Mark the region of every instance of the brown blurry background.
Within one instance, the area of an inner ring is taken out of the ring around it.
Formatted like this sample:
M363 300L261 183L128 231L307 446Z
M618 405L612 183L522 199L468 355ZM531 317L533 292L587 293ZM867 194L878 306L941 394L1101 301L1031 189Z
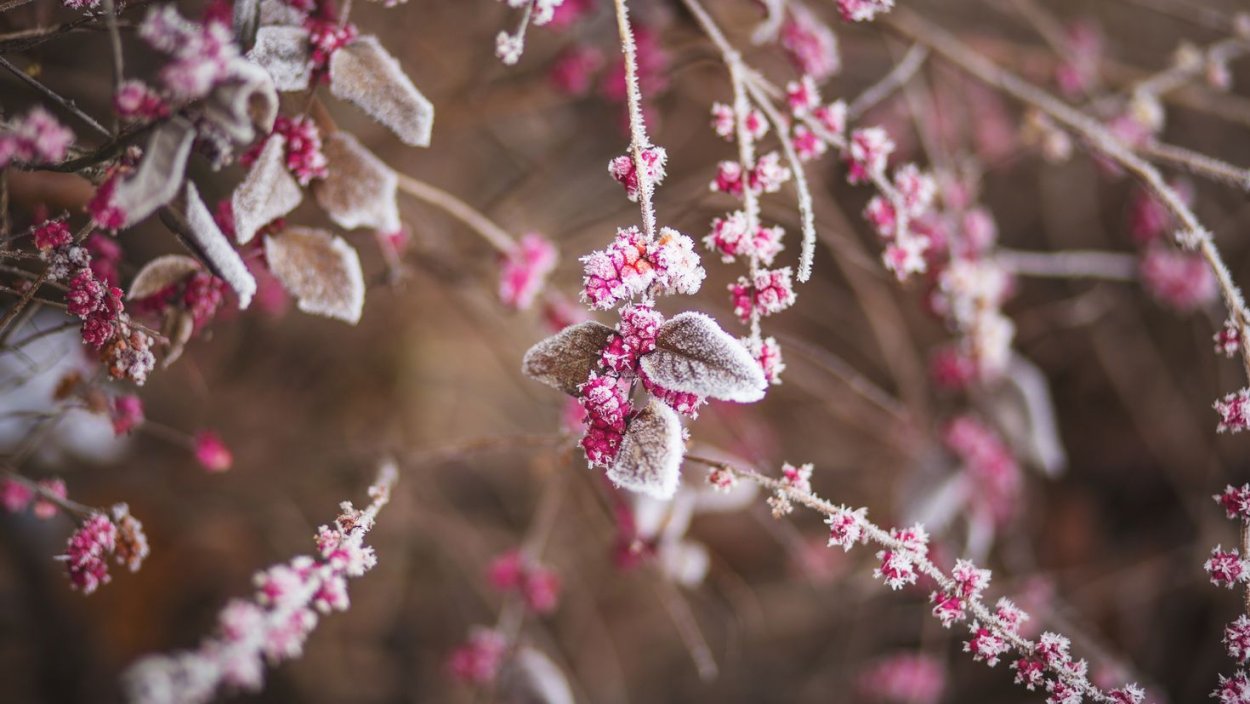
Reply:
M393 286L367 232L350 236L375 278L358 328L291 312L277 319L254 311L223 321L142 391L149 419L180 429L216 427L236 454L231 472L205 475L182 446L139 432L118 462L32 465L30 476L63 475L74 498L96 506L127 500L151 538L152 555L139 574L122 574L89 598L71 591L54 560L71 528L68 521L0 515L0 702L107 702L119 699L118 675L137 656L194 646L228 598L249 594L254 571L312 549L312 532L347 498L360 503L379 456L392 451L403 461L398 494L371 536L380 565L351 586L352 608L322 619L303 658L270 671L265 692L236 700L278 702L475 702L445 674L444 659L475 624L493 624L501 604L481 574L492 556L522 542L546 491L562 496L543 558L564 578L564 598L553 616L527 621L521 633L564 667L581 702L856 702L855 675L882 654L923 649L949 665L946 702L1042 701L1013 684L1006 666L989 669L960 653L962 630L943 631L929 615L923 591L889 592L871 579L872 550L818 552L824 528L805 511L775 522L760 500L744 511L696 519L692 532L714 555L708 580L693 591L668 585L649 567L622 573L611 560L615 531L604 487L577 454L538 441L558 431L562 398L518 373L520 354L545 333L535 311L511 315L496 302L496 257L473 233L422 203L402 202L413 240L408 276ZM1239 608L1238 595L1209 585L1200 566L1211 546L1237 541L1210 494L1248 477L1243 437L1217 438L1211 400L1244 384L1236 363L1212 356L1210 339L1221 313L1178 316L1154 303L1137 285L1024 279L1008 308L1018 326L1018 349L1049 377L1069 468L1058 480L1027 472L1023 515L997 539L991 595L1044 595L1036 619L1074 637L1077 656L1122 665L1154 693L1176 702L1202 700L1231 665L1218 641ZM358 2L351 17L363 33L377 33L439 110L431 149L407 149L351 107L329 103L336 120L398 169L457 194L514 233L540 231L557 241L563 258L552 285L573 296L581 279L576 259L639 217L604 168L625 147L621 108L596 96L571 100L549 87L550 59L569 41L593 42L615 58L614 27L606 5L570 32L533 31L521 65L506 69L492 55L494 35L517 17L494 0L411 0L393 10ZM868 196L827 159L810 168L822 241L813 281L801 287L796 307L765 322L787 349L785 383L756 406L711 405L692 427L695 440L736 452L772 471L784 460L815 463L814 488L835 501L867 506L880 523L903 515L910 486L940 454L933 431L964 402L923 387L926 353L948 335L922 307L918 290L891 282L859 213ZM671 59L671 86L652 101L652 138L669 151L669 175L656 200L661 221L699 238L731 201L706 190L716 162L731 152L707 127L708 104L729 97L725 71L677 2L637 1L636 17L660 28ZM1124 215L1132 184L1104 177L1087 157L1048 165L1016 141L986 164L983 199L996 215L1003 244L1020 249L1080 248L1131 251ZM1179 41L1208 43L1226 34L1198 23L1205 11L1231 12L1236 2L1105 1L1045 3L1055 17L1094 19L1105 35L1113 85L1165 66ZM901 1L1037 81L1047 79L1054 56L1007 2ZM1166 140L1250 165L1250 76L1236 63L1231 96L1193 87L1193 108L1170 103ZM102 34L52 41L31 53L47 82L101 115L108 91ZM922 76L951 117L950 147L973 156L994 105L1015 125L1022 113L932 60ZM852 97L887 71L906 48L878 27L837 23L832 2L814 2L840 35L845 69L825 89L826 97ZM1212 227L1238 281L1250 281L1242 195L1198 181L1197 214ZM695 306L735 329L724 286L742 270L705 255L709 277L698 298L661 301L668 313ZM154 221L122 235L130 268L177 246ZM905 422L867 403L839 375L846 365L902 400ZM721 669L712 681L702 681L681 635L684 603ZM757 14L746 0L707 0L741 47ZM797 219L790 197L770 197L764 213L788 228L787 264L797 252ZM215 175L197 161L193 174L208 198L224 197L241 174L237 166ZM5 32L61 17L48 2L4 15ZM793 76L780 54L762 48L748 57L779 81ZM903 101L892 100L869 117L910 132ZM7 110L31 98L8 78L0 86ZM290 220L317 223L318 213L307 205Z

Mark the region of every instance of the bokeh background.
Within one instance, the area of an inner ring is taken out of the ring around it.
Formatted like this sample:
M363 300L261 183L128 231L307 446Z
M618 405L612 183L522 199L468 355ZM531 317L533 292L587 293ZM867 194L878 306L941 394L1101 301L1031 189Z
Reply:
M347 498L361 503L379 457L393 453L402 466L399 490L371 536L380 565L351 586L352 608L323 619L302 658L271 671L264 692L231 700L266 702L447 702L492 700L448 677L444 661L473 625L495 623L503 603L482 575L492 556L542 534L542 560L561 574L565 592L554 615L526 619L519 633L561 665L581 702L867 702L858 679L881 658L899 652L927 652L945 668L944 702L1042 700L1012 684L1006 667L986 668L961 653L961 630L945 631L930 617L923 590L888 591L871 578L872 551L826 552L819 519L802 511L774 521L761 497L740 510L697 516L689 532L711 555L710 572L697 587L676 586L652 565L618 569L613 495L559 435L563 398L519 374L520 354L547 333L537 312L509 313L496 300L497 257L475 234L424 203L402 201L412 243L396 281L364 232L352 235L372 277L364 318L356 328L302 315L251 312L222 321L142 390L149 420L179 431L215 427L235 453L229 473L207 475L169 431L140 432L107 462L101 446L28 463L29 477L63 476L76 500L99 506L126 500L152 540L150 561L87 598L70 591L54 556L72 529L69 521L0 515L0 700L10 703L119 701L118 674L142 654L194 646L228 598L249 593L254 571L312 549L312 532ZM1034 612L1034 624L1067 633L1100 676L1140 680L1158 701L1200 701L1232 667L1220 644L1223 626L1242 609L1238 594L1210 586L1200 566L1211 547L1238 539L1209 495L1250 475L1243 437L1217 437L1211 400L1243 385L1237 364L1212 355L1210 337L1223 319L1218 309L1178 316L1133 283L1026 279L1006 308L1018 325L1018 351L1046 373L1068 467L1056 478L1027 470L1020 514L994 538L992 595L1008 594ZM919 286L898 286L878 264L875 238L858 215L868 197L829 158L810 168L821 238L813 281L800 288L797 306L765 323L787 349L786 383L749 408L713 403L692 428L694 440L774 472L782 461L815 463L814 489L837 502L866 505L880 522L902 521L952 462L935 438L943 421L968 407L968 399L934 391L926 380L927 354L950 335L925 310ZM625 148L622 107L596 93L574 99L554 89L547 75L553 58L572 43L592 43L616 59L609 3L566 32L535 30L519 67L505 68L493 56L494 35L517 20L505 4L488 0L411 0L393 9L358 1L351 18L365 33L377 33L439 110L431 148L407 149L351 107L328 104L333 117L396 168L456 194L514 233L541 232L558 243L562 258L551 287L574 296L580 279L577 259L638 218L604 166ZM932 60L921 73L920 90L889 100L865 119L890 125L908 157L923 160L916 129L939 135L945 164L975 162L1004 246L1023 250L1082 249L1134 251L1126 229L1132 183L1108 176L1087 156L1049 164L1019 140L1022 111ZM669 177L656 198L661 221L697 237L731 202L707 189L716 162L731 152L707 127L709 102L728 99L729 85L717 57L677 2L637 0L635 16L658 32L668 59L667 85L649 99L653 141L669 149ZM1109 0L1045 3L1054 19L1087 22L1102 33L1108 90L1165 67L1180 41L1204 44L1227 36L1235 1ZM1036 82L1050 81L1057 58L1010 1L900 0ZM1167 141L1250 165L1250 87L1244 66L1234 63L1230 93L1194 84L1168 96ZM99 112L108 101L104 34L71 34L28 52L48 83ZM908 47L879 26L840 24L831 2L810 2L839 32L845 69L824 88L826 96L852 98L886 72ZM1196 211L1213 229L1238 281L1250 281L1244 195L1196 180ZM733 327L725 286L740 270L705 256L709 277L698 298L661 301L668 312L694 307ZM155 222L122 234L129 269L178 246ZM14 219L28 218L35 199L73 198L81 183L34 180L14 197ZM707 2L743 48L759 11L747 0ZM40 2L0 16L4 33L66 19L52 2ZM237 166L215 174L200 162L195 177L212 199L225 196L241 174ZM791 232L786 258L795 254L797 219L790 197L772 197L764 212ZM758 47L747 58L779 81L794 75L778 51ZM5 109L27 104L32 96L7 76L0 83ZM865 383L884 391L884 403L865 398ZM307 205L292 221L320 222ZM705 470L685 467L696 484Z

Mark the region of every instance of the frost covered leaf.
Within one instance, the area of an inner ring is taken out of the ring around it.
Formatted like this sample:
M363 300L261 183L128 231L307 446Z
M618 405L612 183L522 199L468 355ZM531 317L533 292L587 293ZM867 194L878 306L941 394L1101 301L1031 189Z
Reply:
M498 691L500 700L503 704L574 704L575 700L566 677L558 666L543 653L527 645L521 648L514 657L505 662L500 671Z
M655 350L641 358L642 369L648 377L664 388L679 392L738 402L753 402L763 397L767 383L759 365L741 343L724 331L709 316L694 312L686 312L675 316L661 326L657 334Z
M232 24L236 40L241 47L248 47L254 42L260 17L260 0L236 0L233 4Z
M397 178L392 170L348 133L339 131L327 137L323 143L323 150L327 163L326 177L316 182L313 187L317 202L336 224L348 230L360 227L367 227L385 233L392 233L401 229L397 201Z
M239 243L248 243L260 228L293 210L302 201L302 189L286 167L286 139L278 134L273 134L269 138L247 175L232 194L231 203L235 219L236 238Z
M429 146L434 116L434 106L416 88L403 71L397 60L387 53L374 36L363 36L334 53L330 61L330 89L334 96L354 103L379 122L393 130L402 141L413 146Z
M354 324L359 321L363 308L365 289L362 270L357 252L341 238L320 230L295 227L274 236L267 236L264 241L266 258L272 271L287 291L296 297L299 309L304 312L338 319Z
M675 494L680 476L679 470L684 454L684 443L681 425L677 413L660 401L653 398L648 406L631 420L621 445L617 460L607 473L608 478L619 487L648 494L659 499L670 499Z
M125 215L124 227L129 226L145 218L175 198L179 191L184 177L186 165L195 136L195 129L189 121L179 116L158 127L150 137L141 160L136 170L118 183L110 200L111 205L120 209Z
M1053 403L1045 376L1041 370L1029 360L1013 353L1001 382L994 391L990 400L994 410L994 416L1002 432L1014 450L1026 460L1049 476L1058 475L1066 466L1066 452L1058 432Z
M260 0L259 15L260 26L267 27L276 25L302 27L308 13L295 7L295 3L289 3L284 0Z
M127 295L128 300L142 299L154 295L167 287L177 283L193 273L201 270L201 264L193 258L183 255L172 254L158 257L148 262L138 273L133 280Z
M265 26L257 30L255 43L247 55L248 59L260 66L270 75L277 91L286 92L307 90L313 74L308 31L299 26Z
M236 293L240 309L247 309L256 291L256 282L245 264L227 238L218 227L211 213L203 202L194 184L189 181L186 185L186 218L190 237L214 274L225 281Z
M537 343L526 352L522 364L522 372L531 378L575 396L578 391L577 387L587 381L592 370L597 367L601 352L615 331L611 328L592 320L568 326L560 332Z
M231 77L218 86L210 93L203 106L205 119L237 145L249 144L255 139L257 127L265 135L272 130L277 115L278 99L273 80L264 69L248 61L238 60L231 64Z
M162 368L168 368L180 358L194 331L194 318L188 311L171 308L168 312L164 327L162 331L169 341L169 345L162 363Z

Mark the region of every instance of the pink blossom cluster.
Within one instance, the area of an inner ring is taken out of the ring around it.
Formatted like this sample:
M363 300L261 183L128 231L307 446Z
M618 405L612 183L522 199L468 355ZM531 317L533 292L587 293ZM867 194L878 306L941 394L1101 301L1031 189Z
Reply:
M523 555L520 550L511 550L496 557L490 564L487 571L487 580L494 589L502 592L519 594L528 608L539 614L548 614L555 610L558 603L561 590L561 581L558 575L552 570Z
M826 517L825 522L829 527L828 547L841 547L847 552L855 545L865 539L864 528L866 509L861 508L853 510L845 506L838 506Z
M770 385L781 385L781 375L786 367L779 344L773 336L763 338L744 338L740 340L763 370L765 379Z
M1237 433L1250 428L1250 388L1243 388L1224 397L1214 402L1213 407L1220 416L1220 421L1217 427L1217 432L1224 432Z
M1226 551L1217 545L1203 566L1213 585L1231 589L1235 586L1250 583L1250 562L1236 548ZM1229 656L1243 668L1250 659L1250 617L1242 613L1225 627L1223 643ZM1250 520L1250 483L1239 487L1229 486L1212 498L1223 508L1228 519L1240 522L1242 529ZM1221 674L1218 687L1210 696L1224 704L1245 704L1250 701L1250 682L1244 669L1239 669L1227 678Z
M1020 468L1014 454L996 432L974 417L964 415L949 421L943 432L943 441L947 448L959 458L966 476L966 484L975 504L988 512L1000 524L1007 520L1014 512L1021 482Z
M170 56L171 61L161 69L159 76L168 93L180 102L201 98L231 73L231 65L239 59L238 47L234 42L232 29L227 21L208 16L203 23L187 20L171 4L150 9L139 29L139 34L152 47Z
M108 565L108 558L113 557L117 563L127 567L132 572L137 571L149 553L149 546L141 523L131 515L126 504L119 504L113 507L113 519L100 512L92 513L69 538L66 552L57 558L64 562L72 587L90 595L100 586L111 582Z
M706 274L693 250L693 243L690 238L670 228L663 228L657 238L648 238L637 227L619 228L615 241L606 249L597 251L583 257L584 271L582 299L593 308L604 309L611 308L620 301L643 295L653 289L658 293L676 293L691 294L697 291Z
M734 312L745 324L758 316L768 316L779 312L793 305L796 297L793 287L792 272L788 266L777 269L761 269L752 277L743 276L729 286Z
M804 6L796 3L789 3L786 17L780 29L779 38L782 49L797 70L822 82L841 70L841 59L836 36L826 24Z
M34 107L23 116L12 120L0 130L0 168L4 168L13 162L31 163L35 162L54 163L62 161L74 139L73 132L64 126L50 113L41 107Z
M122 394L114 397L110 405L109 414L114 433L119 436L128 434L144 422L145 418L143 402L138 396L129 394Z
M205 271L198 271L187 276L182 280L169 285L147 297L132 301L136 315L149 314L163 315L172 308L177 307L191 316L194 332L199 332L211 322L224 304L227 286L223 280Z
M596 47L585 45L573 45L561 52L553 61L548 70L548 79L554 88L564 94L577 97L586 95L592 89L595 74L602 68L605 62L603 52Z
M233 454L217 432L210 430L201 430L196 433L192 440L194 454L198 463L207 471L211 473L218 473L226 471L233 465Z
M1231 359L1240 351L1242 343L1241 336L1241 327L1236 321L1229 319L1224 322L1223 327L1214 334L1215 352Z
M894 0L837 0L837 6L844 20L853 22L872 21L878 14L887 12L894 7Z
M529 308L546 283L546 279L555 268L558 256L554 244L538 233L527 233L521 237L512 250L503 257L500 274L499 296L504 305L515 310L523 310Z
M918 578L917 563L927 558L929 535L919 523L911 527L903 529L896 528L890 530L890 538L897 543L876 553L876 557L881 563L874 571L874 577L881 579L894 591L906 585L915 584Z
M69 246L72 242L73 236L64 218L43 221L32 229L32 235L35 246L43 253Z
M311 118L302 115L293 117L280 115L275 120L272 134L278 134L284 138L286 168L300 184L305 186L315 179L320 179L326 176L328 164L323 152L320 132ZM246 167L250 168L260 154L268 140L267 136L259 141L240 157L240 162Z
M1143 285L1157 300L1178 312L1185 313L1197 310L1215 301L1218 295L1218 288L1214 275L1200 254L1193 252L1178 251L1165 245L1154 245L1146 248L1141 259L1140 268Z
M305 19L304 25L308 33L311 50L311 60L313 71L323 74L327 71L333 54L356 39L358 32L355 25L349 23L343 24L335 19L310 17Z
M8 513L20 513L30 508L34 516L44 521L58 515L59 508L55 503L44 495L64 500L67 496L66 482L58 478L39 480L35 485L38 489L38 493L25 482L10 477L0 478L0 504Z
M749 227L746 214L739 210L713 219L710 233L702 240L709 250L719 253L724 263L729 263L740 257L770 266L784 247L781 241L785 231L779 226L766 227L758 226L752 234Z
M134 80L127 80L119 85L114 96L114 108L121 120L146 122L159 119L168 116L170 111L169 106L156 90L142 81Z
M638 172L635 166L633 154L626 154L617 157L609 162L609 174L625 188L628 199L632 202L637 202L641 186ZM639 151L639 158L648 188L657 186L664 180L667 154L663 147L652 146Z
M592 372L590 378L578 387L578 399L587 415L586 431L580 442L591 466L610 466L615 460L624 437L627 418L632 409L628 396L628 389L617 376L602 375Z
M961 559L956 561L951 573L951 588L932 592L929 598L934 605L933 614L948 629L954 622L965 620L966 610L970 601L980 599L981 594L988 585L991 577L989 570L979 568L970 561Z
M211 700L220 688L258 691L263 683L265 663L276 664L299 656L320 615L348 609L347 579L359 577L374 567L377 561L373 549L362 542L372 528L379 510L388 502L396 474L393 464L385 466L377 483L368 489L372 502L364 509L355 509L349 501L341 504L341 512L333 525L320 527L315 535L316 557L300 556L257 573L255 580L257 591L253 600L234 599L219 613L217 634L203 641L198 650L165 655L150 656L137 662L126 675L130 701L142 704L201 704Z
M448 670L455 679L466 684L484 685L493 682L497 676L508 646L503 634L497 631L483 627L475 627L470 633L468 640L453 651L448 660L447 665Z
M719 163L716 177L710 185L711 190L725 193L741 198L745 190L749 190L752 194L775 193L793 176L791 170L782 164L781 155L774 151L761 155L751 169L744 169L742 163L735 161L723 161Z
M141 386L155 366L155 357L151 349L153 341L149 335L133 326L123 306L121 290L100 279L90 268L79 268L69 283L66 298L68 312L82 319L81 335L84 342L99 351L111 376L118 379L126 378Z
M737 116L732 106L718 102L712 104L712 126L717 135L731 142L736 139L737 121ZM755 140L762 139L768 132L769 124L764 114L756 108L749 108L744 118L744 128L749 136Z
M856 678L856 689L866 700L883 704L937 704L941 699L946 687L946 675L944 665L935 657L920 653L902 653L886 657L874 663Z

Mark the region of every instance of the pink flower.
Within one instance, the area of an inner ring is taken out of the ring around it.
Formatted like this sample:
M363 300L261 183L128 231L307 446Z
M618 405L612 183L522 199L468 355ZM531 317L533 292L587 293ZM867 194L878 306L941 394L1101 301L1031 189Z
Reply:
M327 71L331 58L336 51L352 42L357 36L356 26L349 23L342 25L336 20L315 18L311 17L305 20L305 28L309 34L309 39L312 49L311 59L314 72L322 73Z
M781 481L795 491L802 493L811 493L812 489L810 479L813 469L813 465L809 463L796 467L788 463L783 463L781 470L782 474Z
M1016 671L1014 682L1023 686L1030 691L1034 690L1045 682L1045 664L1038 658L1026 656L1018 659L1011 663L1011 667Z
M712 126L717 135L728 141L735 141L737 136L737 115L732 106L720 103L713 103L711 108L712 116ZM751 108L746 115L744 127L752 139L761 139L768 131L769 125L764 115L757 109Z
M544 285L549 274L554 270L557 260L557 252L555 246L540 234L528 233L521 237L518 243L505 257L501 267L500 275L499 296L504 305L516 310L528 309Z
M791 3L786 20L780 30L781 45L790 60L801 73L808 75L819 81L823 81L839 71L841 67L837 39L831 30L817 17L801 5Z
M857 22L873 20L877 14L887 12L893 8L894 0L837 0L838 8L844 20Z
M1236 355L1240 350L1241 344L1241 330L1239 324L1231 319L1225 321L1223 328L1216 333L1213 338L1215 345L1215 350L1217 354L1221 354L1230 359Z
M763 269L758 272L753 281L741 276L737 282L729 287L735 312L744 323L749 322L754 314L766 316L782 311L792 305L795 300L792 281L792 273L789 267L773 270Z
M614 377L602 376L592 372L588 381L579 387L579 399L588 416L588 429L581 443L591 466L610 466L615 459L625 432L627 415L631 410L626 388Z
M825 522L829 527L828 547L838 546L849 552L852 547L863 539L863 523L866 510L862 509L852 510L845 506L839 506L826 518Z
M945 671L940 661L932 656L919 653L903 653L880 659L857 677L856 688L865 699L884 704L937 704L942 698L946 685Z
M99 185L87 205L87 211L91 215L93 223L102 229L110 231L115 231L122 227L126 221L127 216L124 210L111 202L119 175L115 172Z
M874 176L882 174L895 147L887 132L879 127L860 128L852 132L847 153L848 167L848 181L853 184L865 183Z
M625 188L627 197L630 201L637 202L639 195L640 184L632 153L616 157L609 164L609 174ZM640 157L647 180L652 187L659 185L665 177L666 151L661 147L652 147L641 150Z
M717 492L727 493L734 489L738 484L738 478L736 474L727 468L719 467L714 467L709 470L707 478L708 484L712 486Z
M841 136L846 132L847 108L845 102L839 100L825 106L816 108L813 112L813 116L820 125L833 136Z
M115 435L123 435L128 434L136 427L144 421L144 409L142 401L137 395L121 395L114 397L110 414Z
M781 186L793 176L790 169L782 165L780 154L774 151L762 155L757 161L749 177L749 184L754 193L774 193L780 190Z
M1213 274L1201 256L1194 253L1181 252L1160 245L1148 248L1141 261L1141 272L1144 286L1157 300L1182 313L1195 310L1213 301L1217 295L1217 284Z
M120 118L127 121L150 121L166 117L169 113L169 107L161 97L147 84L137 80L128 80L118 86L114 99L114 107Z
M487 580L491 587L500 591L510 591L518 588L523 580L524 569L522 557L519 551L511 550L495 557L490 564L487 571Z
M233 463L233 455L217 433L210 430L203 430L195 434L194 441L194 452L197 460L205 470L214 473L224 472L230 469Z
M786 366L782 357L780 346L773 337L759 339L746 339L742 341L760 366L763 371L765 379L770 385L781 385L780 375L785 370Z
M1237 670L1232 676L1227 678L1219 674L1219 685L1216 690L1211 693L1211 698L1218 700L1219 704L1250 704L1250 680L1245 671Z
M1227 516L1230 520L1250 520L1250 483L1239 487L1227 486L1223 492L1212 497L1225 509Z
M163 6L149 11L139 29L139 35L154 48L170 56L171 60L160 72L161 81L172 95L179 100L192 100L203 97L218 83L231 73L231 64L239 59L238 49L233 39L233 32L227 22L208 17L203 24L184 19L173 6Z
M111 581L106 560L115 550L117 534L116 528L110 520L102 514L96 513L86 520L83 524L69 539L66 552L57 558L65 562L72 587L86 594L91 594L101 585Z
M1218 545L1212 552L1210 557L1203 565L1212 583L1218 587L1225 587L1231 589L1234 585L1247 582L1250 578L1250 565L1240 557L1237 549L1225 552Z
M33 491L23 483L7 477L0 480L0 503L8 513L17 513L25 510L29 505L34 495Z
M560 92L566 95L577 97L586 95L592 87L594 75L603 65L605 61L603 54L597 47L579 44L570 47L561 53L553 62L548 71L548 80Z
M637 370L639 358L653 350L660 325L664 322L664 315L648 306L627 306L620 311L620 320L616 327L616 332L601 353L601 364L607 369L618 372L632 372Z
M1221 417L1220 422L1217 427L1217 432L1224 432L1237 433L1250 428L1250 388L1244 388L1236 392L1228 394L1222 399L1215 402L1213 407Z
M815 79L810 75L804 74L799 81L789 81L785 88L787 102L793 115L800 117L805 116L821 104L821 98Z
M74 237L63 219L55 219L46 221L36 226L33 231L33 239L37 248L44 252L70 245Z
M40 490L45 493L60 499L65 499L67 495L67 488L65 482L58 478L40 480L37 485ZM46 520L54 517L60 510L57 504L47 498L37 497L32 510L35 517Z
M693 419L697 418L699 409L706 403L706 399L693 393L681 392L665 388L655 382L639 368L639 377L644 387L650 394L663 402L674 410Z
M804 125L799 124L794 127L792 141L797 155L801 161L807 162L818 158L826 152L828 146L821 138Z
M1028 614L1019 608L1009 599L1002 597L997 602L995 608L995 619L1002 629L1010 633L1018 633L1021 625L1030 618Z
M929 375L934 384L940 388L951 390L961 390L967 388L972 381L977 378L978 372L976 362L960 345L954 344L938 348L930 355L929 364Z
M585 266L584 286L582 298L594 308L606 309L611 307L615 302L641 293L654 281L656 274L654 264L648 257L650 244L636 227L618 229L616 240L607 249L594 252L580 259Z
M1244 663L1250 659L1250 618L1243 614L1226 626L1223 642L1230 657L1239 662Z
M15 120L7 133L0 135L0 168L7 166L11 161L53 163L62 161L74 139L73 132L59 123L54 116L41 107L34 107L22 117Z
M507 645L503 635L498 632L480 627L475 627L471 633L468 641L453 651L448 661L448 668L452 676L460 682L472 684L487 684L494 681L498 673Z
M975 661L984 662L991 667L995 666L1003 655L1009 651L1010 647L1004 639L978 623L974 622L970 628L971 638L964 645L964 652L970 653Z

